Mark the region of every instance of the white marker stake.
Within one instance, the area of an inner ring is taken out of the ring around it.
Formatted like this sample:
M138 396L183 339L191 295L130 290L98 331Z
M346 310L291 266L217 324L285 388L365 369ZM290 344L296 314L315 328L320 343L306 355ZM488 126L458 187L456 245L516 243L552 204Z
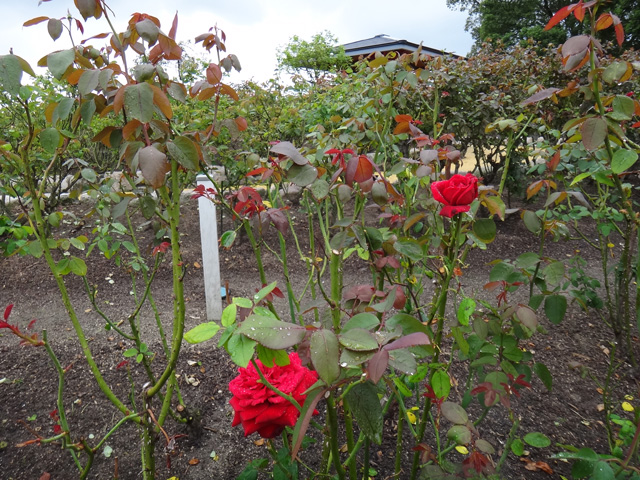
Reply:
M216 209L214 202L202 196L198 200L203 268L207 317L208 321L221 320L222 308L220 274ZM197 175L197 184L202 185L206 188L213 188L213 185L206 175Z

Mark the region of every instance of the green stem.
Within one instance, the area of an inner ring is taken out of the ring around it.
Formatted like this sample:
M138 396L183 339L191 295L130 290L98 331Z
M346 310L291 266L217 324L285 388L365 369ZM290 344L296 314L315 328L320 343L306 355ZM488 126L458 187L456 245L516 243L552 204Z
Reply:
M278 231L278 235L280 247L281 255L281 261L283 268L283 272L285 279L288 300L291 318L291 323L296 323L296 311L298 307L296 304L296 302L290 279L288 266L287 259L286 248L286 244L285 239L281 232ZM300 324L303 325L304 323L302 318L300 318Z
M331 302L331 315L333 323L334 331L337 335L340 331L341 323L341 312L340 305L342 298L342 276L341 272L342 260L342 253L339 251L332 251L331 254L330 260Z
M345 472L340 461L340 454L338 442L338 424L334 396L333 392L330 393L326 400L327 410L327 421L329 428L329 438L331 455L339 480L345 480Z
M355 444L354 439L354 435L353 420L351 410L346 400L343 401L344 408L344 412L345 432L347 440L347 450L351 453L354 449ZM349 476L350 480L356 480L357 476L357 467L355 462L353 462L348 464L349 470Z
M62 275L58 273L57 266L47 241L47 234L45 228L45 224L40 206L40 198L34 198L32 203L33 213L35 224L34 233L37 239L42 246L44 251L43 255L48 266L53 276L61 295L63 304L76 334L84 356L95 379L99 387L109 401L125 415L129 415L131 412L109 387L103 377L94 359L86 337L72 303ZM30 190L35 193L36 189L33 172L32 172L28 155L28 150L21 149L21 158L24 168L25 178Z
M43 337L43 341L45 349L55 368L58 376L58 382L57 399L56 401L60 425L63 431L67 434L61 438L62 442L62 447L65 448L70 442L70 431L66 416L63 399L64 389L64 382L65 372L48 341L46 328L42 333ZM72 458L78 469L82 471L82 467L76 453L72 450L70 450Z
M177 162L171 161L171 169L172 199L169 196L165 185L158 191L167 204L171 237L172 267L174 315L171 349L171 355L163 373L153 386L147 390L146 394L149 399L155 396L163 387L170 377L174 374L180 351L184 332L185 310L185 304L183 278L183 267L180 249L180 235L178 229L180 217L180 193ZM166 396L163 403L162 410L169 409L171 398Z
M517 418L513 418L513 423L509 433L509 435L505 444L503 452L495 468L496 472L499 472L507 457L511 449L511 445L515 439L515 436L519 427L520 422Z
M402 469L402 454L404 450L403 448L403 437L402 439L403 431L403 427L405 422L401 412L399 412L398 417L398 425L396 435L396 447L395 466L394 473L399 479L399 475Z
M365 439L364 451L363 468L363 477L362 475L363 480L369 480L370 457L370 453L371 447L370 449L371 442L368 436Z

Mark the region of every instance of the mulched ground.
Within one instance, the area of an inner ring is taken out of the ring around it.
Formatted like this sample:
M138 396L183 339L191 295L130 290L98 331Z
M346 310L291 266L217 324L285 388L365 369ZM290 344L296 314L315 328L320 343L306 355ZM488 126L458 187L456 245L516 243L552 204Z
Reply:
M510 453L501 477L511 479L546 479L569 475L570 465L549 458L562 449L559 444L591 447L601 452L607 452L606 435L599 406L603 400L592 377L602 382L608 367L612 336L594 312L584 312L572 304L564 322L557 327L542 321L549 334L534 336L527 344L537 361L545 363L553 375L553 389L549 393L537 379L515 404L515 410L521 422L520 434L538 430L553 441L548 448L530 448L521 459ZM175 451L167 455L163 450L164 439L158 439L158 479L234 479L252 459L269 456L264 444L256 435L245 439L240 428L231 428L232 411L229 402L228 382L236 375L236 369L224 351L211 342L194 346L185 344L179 368L181 390L193 420L186 425L168 421L166 434L177 437ZM57 445L17 445L40 436L51 436L54 428L50 413L55 410L57 376L43 349L18 346L15 338L3 331L0 340L0 469L4 479L68 479L77 477L71 457ZM63 366L71 366L66 376L64 399L75 438L84 438L92 445L119 420L121 414L104 399L87 368L53 280L42 260L14 257L1 259L0 309L11 303L15 304L10 321L24 326L35 317L35 331L47 329L50 341ZM129 379L125 368L116 369L129 345L104 327L104 323L88 302L81 279L68 277L70 290L91 348L108 384L123 398L131 391L138 400L145 379L135 372ZM488 281L489 261L499 257L515 259L520 253L537 250L535 238L526 230L517 214L498 224L498 239L485 251L472 251L462 281L467 293L475 292L491 301L494 294L483 292L482 286ZM196 201L190 200L183 206L182 223L188 329L205 320L205 310L200 237ZM89 281L98 287L100 307L117 321L125 319L135 305L128 272L93 253L90 264ZM106 442L112 453L99 452L89 478L140 479L139 434L133 425L126 424ZM253 253L246 241L220 253L221 274L232 296L249 296L260 286ZM393 478L394 410L386 420L385 442L374 450L372 465L377 471L376 479ZM504 410L494 409L478 429L497 449L496 461L507 437L510 424L504 420ZM568 259L578 250L589 258L588 274L598 277L598 261L580 241L549 243L544 253L551 258ZM166 329L171 322L171 276L168 264L159 273L153 294ZM639 408L638 371L623 363L614 373L614 399L629 393ZM298 286L306 283L306 270L292 245L289 256L292 285ZM346 285L360 284L368 271L360 262L349 261L345 270ZM271 279L282 281L282 269L272 254L265 252L265 267ZM145 331L156 323L151 311L145 308L140 318ZM309 463L321 450L316 444L301 454ZM407 436L404 469L409 469L413 444ZM162 352L157 335L148 337L149 351ZM80 219L89 206L72 207ZM640 341L634 336L635 355L640 357ZM81 227L72 235L90 234L88 227ZM304 232L304 217L300 215L297 231ZM267 241L278 251L277 241L273 235ZM456 401L462 389L453 389L452 396ZM285 303L277 307L288 317ZM145 230L144 237L151 238L153 231ZM303 470L299 477L308 478Z

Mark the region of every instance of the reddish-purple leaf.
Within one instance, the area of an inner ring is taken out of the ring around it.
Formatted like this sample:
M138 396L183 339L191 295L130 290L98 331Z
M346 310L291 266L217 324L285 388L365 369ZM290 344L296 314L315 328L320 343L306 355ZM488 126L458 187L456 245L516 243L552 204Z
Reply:
M593 151L602 145L607 135L607 125L605 120L599 117L593 117L587 119L581 126L582 141L585 147L589 151Z
M369 360L367 368L367 372L369 380L375 384L377 384L384 374L387 368L389 360L389 354L387 349L381 349Z
M7 321L9 317L13 307L13 304L11 304L7 306L4 312L4 320Z
M318 388L308 393L302 409L301 416L295 426L293 437L293 447L291 451L291 458L295 459L300 448L311 419L312 415L314 414L315 408L318 403L329 389L327 388Z
M569 38L563 45L561 51L563 57L567 57L581 53L586 52L591 42L591 37L588 35L580 35Z
M280 155L283 155L291 159L295 164L300 165L305 165L310 162L308 162L307 158L302 155L291 142L286 141L275 144L271 147L270 151Z
M164 183L165 179L165 175L170 169L170 165L165 154L156 149L154 146L148 146L141 149L138 154L139 160L139 165L144 179L155 189L160 188Z
M552 97L555 94L561 90L558 88L547 88L537 92L528 98L522 101L520 104L522 106L533 104L545 99Z
M351 158L347 164L345 179L347 185L351 186L353 182L362 183L368 180L372 179L374 170L371 160L365 155L359 155L361 156Z
M383 348L388 351L405 348L421 345L429 345L430 343L429 337L423 332L415 332L399 338L396 340L384 346Z

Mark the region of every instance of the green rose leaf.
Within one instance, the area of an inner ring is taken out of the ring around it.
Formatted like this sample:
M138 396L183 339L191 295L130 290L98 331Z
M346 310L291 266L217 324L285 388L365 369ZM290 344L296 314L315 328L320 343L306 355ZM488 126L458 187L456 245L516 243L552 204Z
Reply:
M141 83L139 84L127 86L124 95L124 104L128 117L136 119L143 123L149 123L152 119L154 110L153 101L153 91L150 85L146 83Z
M379 445L382 440L383 414L378 394L377 388L370 382L358 383L348 391L346 398L347 402L360 429L370 440Z
M47 56L47 66L53 76L58 80L60 80L66 71L73 63L75 59L75 49L69 49L53 53Z
M378 343L370 332L361 328L354 328L340 334L339 342L347 349L358 351L368 351L378 349Z
M566 312L567 306L567 298L563 295L550 295L545 298L544 305L544 310L547 317L553 324L557 324L561 323L564 318Z
M453 441L459 445L467 445L471 440L471 433L468 427L464 425L455 425L451 427L447 433L447 438Z
M290 323L280 321L274 318L256 315L250 315L240 326L237 331L238 332L268 348L276 350L289 348L301 342L304 338L307 331L305 327Z
M611 163L611 169L615 174L619 174L627 170L635 164L638 158L638 155L635 151L623 149L615 151Z
M18 57L14 55L0 55L0 87L12 96L18 96L20 91L22 74L23 70L20 64Z
M213 322L207 322L198 325L184 334L184 338L188 343L193 344L197 344L213 338L220 328L220 326Z
M457 319L461 325L469 325L470 317L474 312L476 308L476 302L471 298L464 298L461 302L458 308L457 313Z
M550 439L543 434L538 432L530 432L524 436L524 441L531 446L541 448L548 447L551 443Z
M480 218L475 221L473 225L473 232L476 236L479 239L486 244L490 243L496 238L497 228L493 217L488 218Z
M444 401L441 406L441 411L444 417L448 420L457 425L465 425L468 421L468 416L466 412L463 407L458 404L448 401Z
M329 385L335 381L340 376L339 353L339 345L338 340L335 334L328 329L317 330L311 335L310 344L311 360L315 369L322 380Z

